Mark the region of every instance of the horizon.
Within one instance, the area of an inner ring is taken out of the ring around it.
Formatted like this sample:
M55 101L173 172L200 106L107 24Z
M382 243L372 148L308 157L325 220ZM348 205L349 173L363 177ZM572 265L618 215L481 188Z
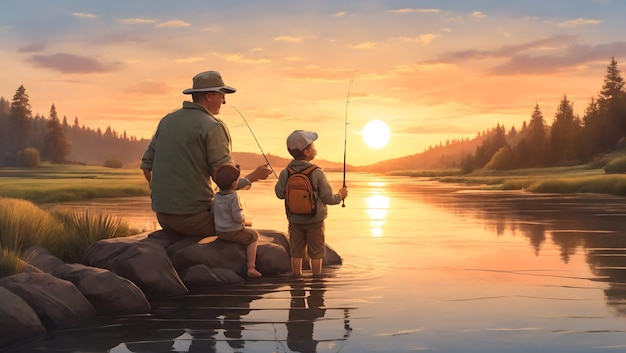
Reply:
M192 76L201 71L218 70L227 84L238 89L228 96L218 117L226 122L233 137L233 152L262 153L253 136L235 108L242 112L264 153L290 159L283 142L291 131L301 129L319 132L317 159L341 163L346 144L348 165L362 166L419 153L448 140L469 139L497 125L520 128L538 104L548 125L564 95L574 104L574 112L582 117L588 102L600 92L607 67L614 56L620 70L626 56L626 44L621 37L623 2L606 0L506 1L496 3L485 0L421 2L402 1L384 2L355 1L336 3L311 1L262 3L245 1L208 3L197 0L186 2L187 8L164 0L152 1L148 8L140 1L85 2L72 0L59 4L27 0L13 4L10 10L0 13L0 57L5 67L0 85L0 95L10 102L20 84L26 87L33 113L47 117L52 103L71 125L76 116L81 126L126 132L130 136L149 139L163 116L191 98L181 92L192 85ZM387 145L376 150L363 142L361 130L371 120L379 120L389 125L391 137Z

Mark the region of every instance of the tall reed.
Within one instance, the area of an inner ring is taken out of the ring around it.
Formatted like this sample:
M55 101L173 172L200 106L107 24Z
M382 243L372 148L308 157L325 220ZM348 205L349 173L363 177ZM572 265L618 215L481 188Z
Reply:
M50 213L63 224L66 233L60 238L49 241L45 246L49 251L62 260L66 262L79 262L82 256L89 246L100 240L125 236L139 233L139 230L130 226L127 222L120 218L100 212L86 210L82 211L72 211L65 209L60 205L51 209Z
M91 211L77 212L64 209L60 206L54 207L49 211L44 210L29 201L18 199L0 197L0 277L15 273L21 272L28 259L23 258L23 251L34 245L37 245L48 250L63 261L71 263L80 261L83 254L91 244L103 239L125 236L139 233L142 231L132 227L125 221L120 218L105 214Z
M60 237L63 232L63 224L47 212L30 202L25 200L0 197L0 248L20 253L27 248L33 245L39 245L47 242L47 238L53 238Z

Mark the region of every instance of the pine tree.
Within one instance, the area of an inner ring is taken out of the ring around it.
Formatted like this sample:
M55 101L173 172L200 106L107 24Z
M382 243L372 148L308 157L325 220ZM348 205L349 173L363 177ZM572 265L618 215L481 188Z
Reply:
M622 137L626 136L626 95L624 91L624 81L617 66L617 63L613 57L605 75L603 87L598 98L598 103L600 114L601 127L604 132L602 137L603 147L603 152L611 151L615 149L616 144Z
M48 131L44 138L45 150L45 154L51 162L60 164L65 162L71 150L71 144L64 133L62 125L58 118L58 117L54 103L51 107L49 117L47 124Z
M581 127L580 119L573 115L573 104L564 96L557 109L554 120L551 126L549 141L549 155L552 163L571 162L575 161L579 163L578 141L580 133Z
M528 159L529 166L542 166L546 161L544 151L545 153L546 128L546 124L538 104L536 104L528 126L526 139L530 148L530 155Z
M16 152L24 149L29 146L29 144L32 128L32 113L28 95L26 93L24 86L20 86L17 90L10 105L8 121L8 151L7 149L8 155L9 163L14 164L17 157Z

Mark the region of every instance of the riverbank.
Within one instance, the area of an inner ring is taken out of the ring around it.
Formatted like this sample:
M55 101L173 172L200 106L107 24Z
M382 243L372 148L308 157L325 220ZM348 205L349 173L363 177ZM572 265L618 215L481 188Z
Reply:
M141 196L150 196L150 190L141 170L134 168L124 168L116 169L92 166L62 165L44 164L40 167L32 169L22 168L0 168L0 197L24 199L38 204L89 200L93 199ZM507 171L485 170L478 170L468 174L461 174L459 170L450 169L444 170L408 170L388 172L384 175L427 178L445 183L454 183L480 186L492 190L521 190L540 193L596 193L626 196L626 174L606 174L603 167L591 168L588 164L575 166L519 169Z
M576 166L520 169L506 171L480 170L464 175L450 170L442 171L438 175L438 171L402 171L387 173L390 175L428 178L446 183L454 183L472 185L481 185L490 190L522 190L540 193L592 193L607 194L619 196L626 196L626 174L606 174L603 168L590 169L587 165L578 165Z
M0 168L0 197L23 199L37 203L47 203L77 201L101 198L107 198L141 196L146 196L150 194L149 187L140 169L121 168L117 169L93 166L67 165L61 165L44 163L39 168Z

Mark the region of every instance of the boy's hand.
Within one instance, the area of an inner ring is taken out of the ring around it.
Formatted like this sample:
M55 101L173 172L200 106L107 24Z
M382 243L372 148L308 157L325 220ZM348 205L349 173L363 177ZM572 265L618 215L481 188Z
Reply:
M348 192L347 187L343 187L338 190L338 194L340 195L342 200L346 198L348 194Z
M252 222L247 220L244 220L243 223L244 227L250 227L252 226Z

